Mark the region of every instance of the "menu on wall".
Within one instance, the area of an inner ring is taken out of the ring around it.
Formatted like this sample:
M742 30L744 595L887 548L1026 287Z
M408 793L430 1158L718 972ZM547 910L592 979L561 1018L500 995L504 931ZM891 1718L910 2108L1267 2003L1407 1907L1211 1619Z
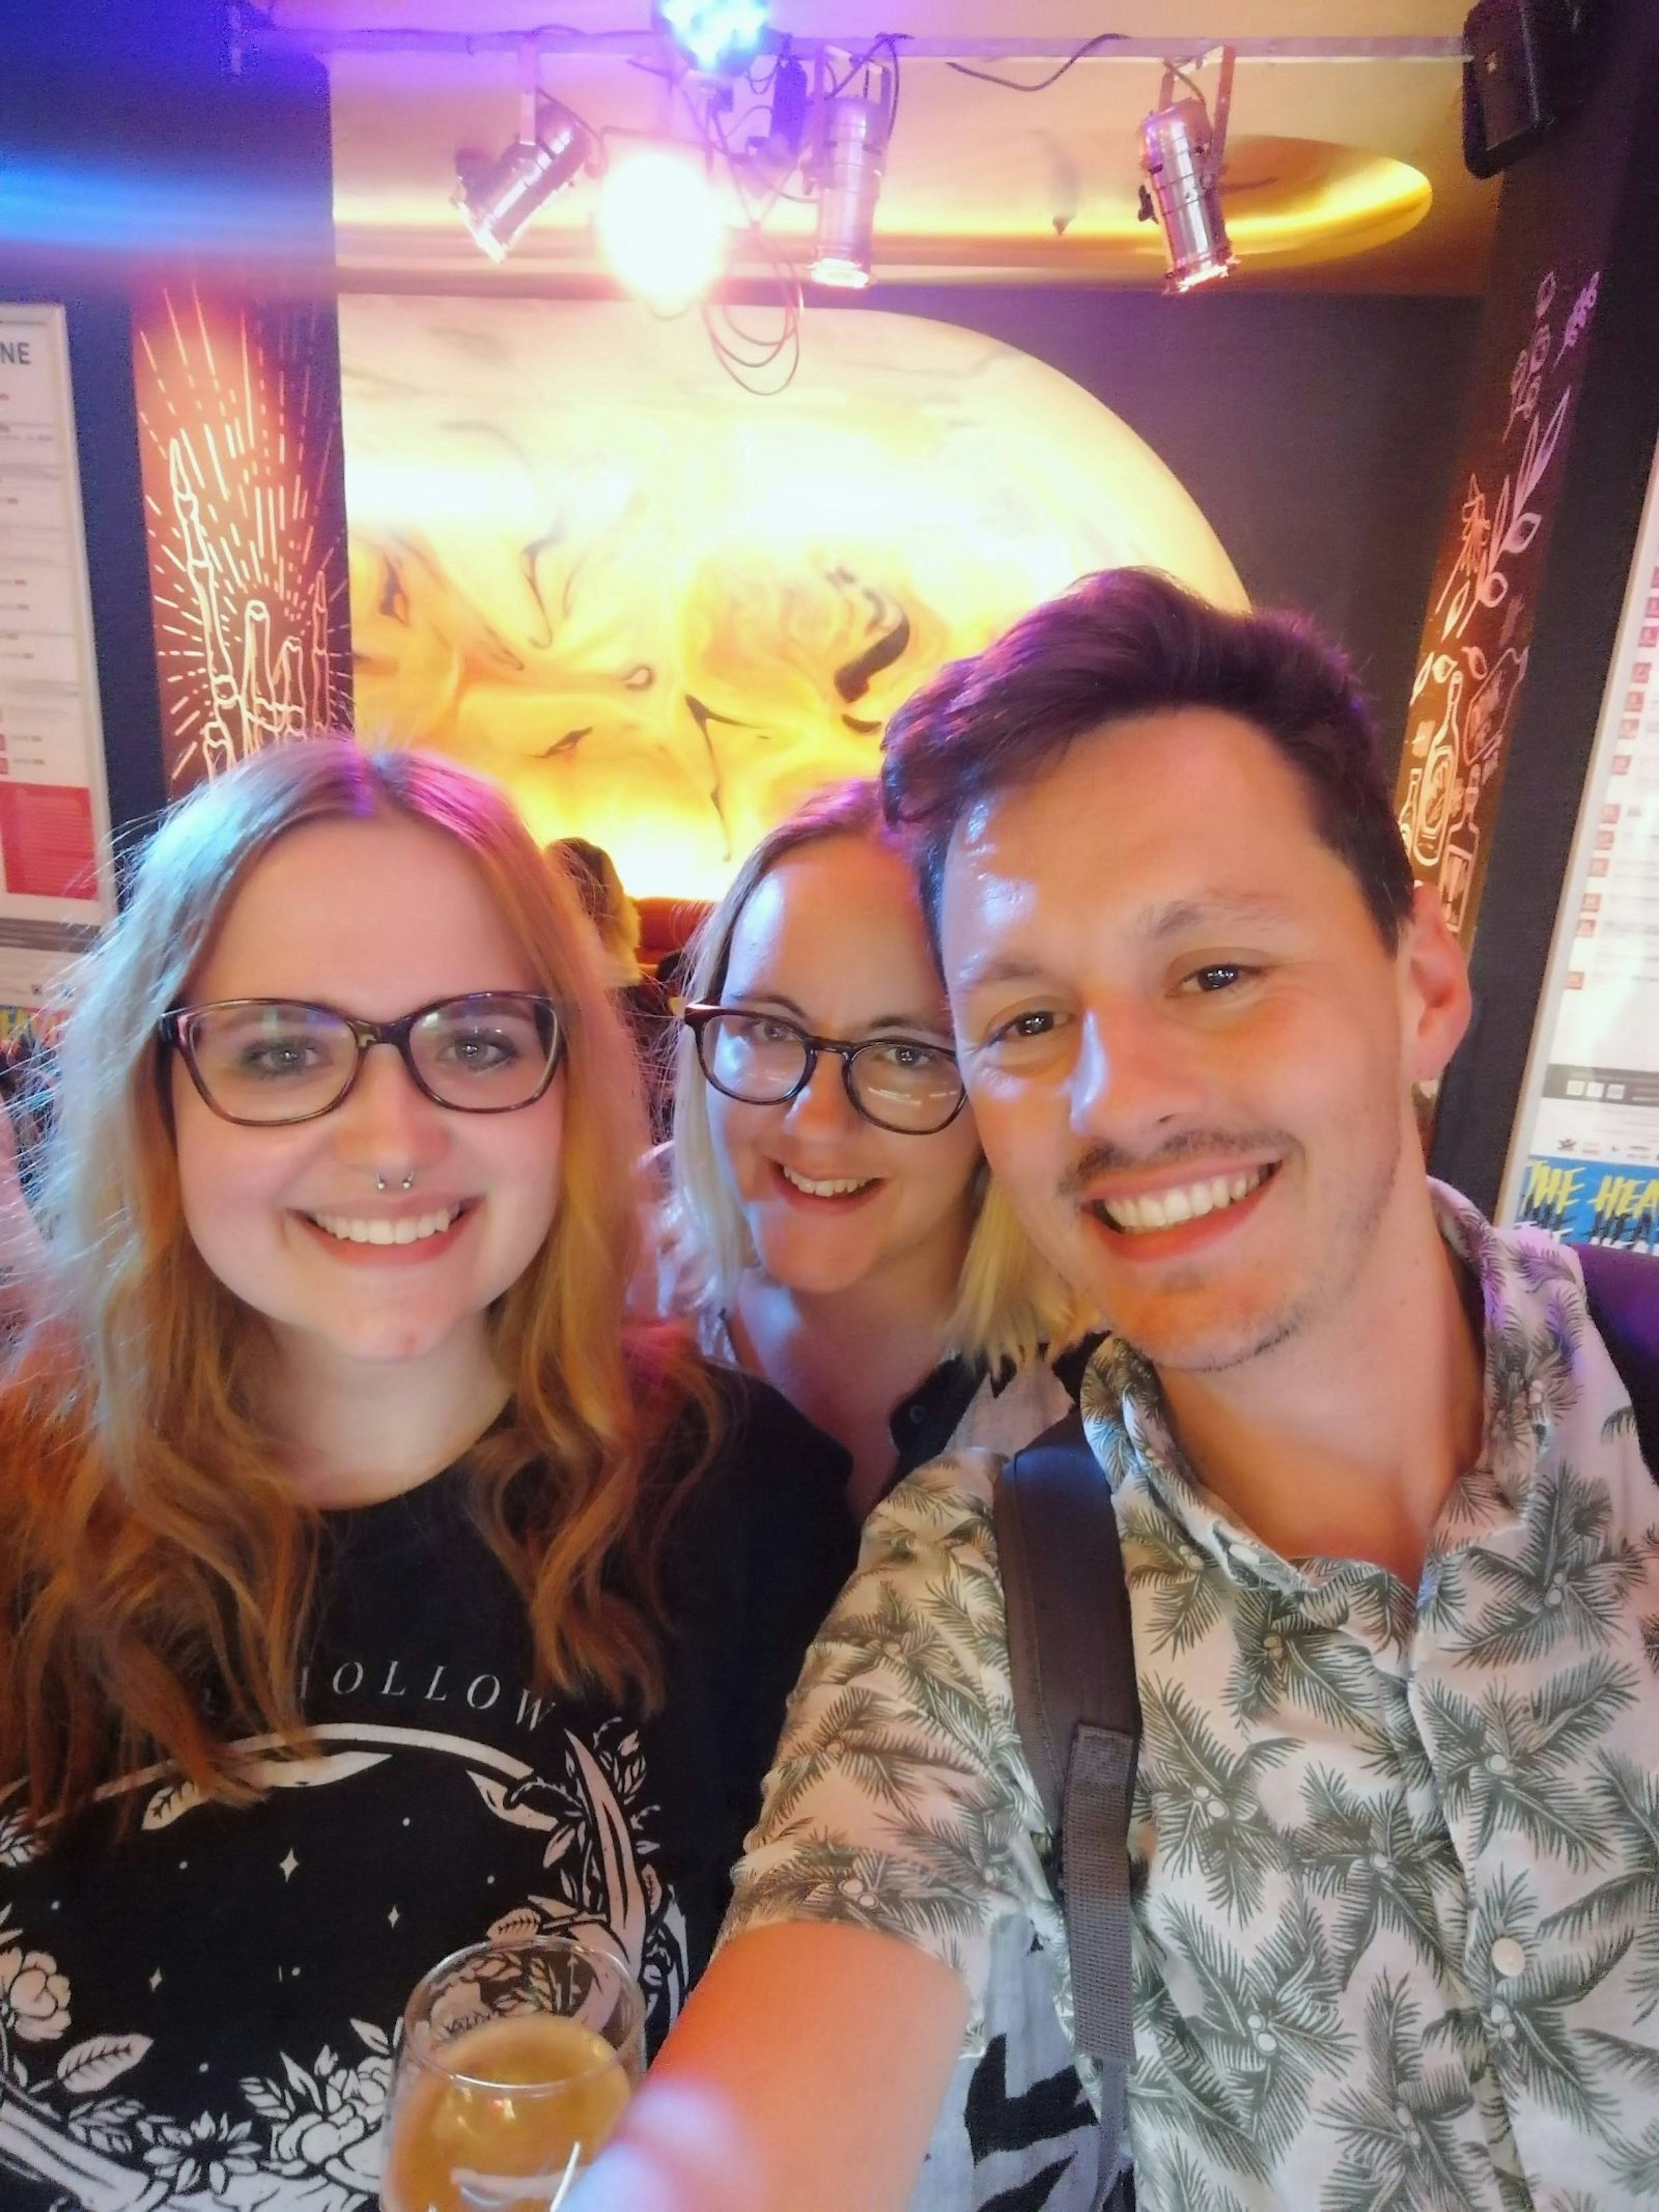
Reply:
M0 1005L40 1004L68 960L88 945L112 908L108 809L64 313L58 305L0 305Z
M1500 1216L1577 1240L1659 1251L1659 454L1656 457L1560 908L1504 1182Z

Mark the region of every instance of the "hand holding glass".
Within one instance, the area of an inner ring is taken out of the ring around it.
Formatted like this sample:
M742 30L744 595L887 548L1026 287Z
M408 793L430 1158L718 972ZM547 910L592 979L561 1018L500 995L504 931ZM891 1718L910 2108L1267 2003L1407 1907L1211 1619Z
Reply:
M644 2068L644 1999L620 1954L605 1930L477 1945L452 1955L422 1978L407 2007L386 2118L382 2212L474 2212L474 2208L554 2207L614 2129Z

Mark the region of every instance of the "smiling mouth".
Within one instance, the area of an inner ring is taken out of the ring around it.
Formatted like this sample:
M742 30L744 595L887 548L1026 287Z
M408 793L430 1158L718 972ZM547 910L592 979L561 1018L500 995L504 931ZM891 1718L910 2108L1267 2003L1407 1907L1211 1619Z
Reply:
M781 1163L775 1163L778 1173L793 1189L809 1197L830 1199L856 1195L875 1188L878 1178L860 1179L816 1179L806 1177Z
M305 1217L324 1234L340 1242L362 1245L406 1246L444 1234L467 1209L461 1204L434 1209L426 1213L393 1220L384 1218L354 1217L331 1213L309 1213Z
M1167 1230L1236 1206L1263 1186L1277 1171L1277 1162L1224 1176L1218 1176L1150 1194L1115 1200L1091 1201L1085 1209L1119 1233L1138 1237Z

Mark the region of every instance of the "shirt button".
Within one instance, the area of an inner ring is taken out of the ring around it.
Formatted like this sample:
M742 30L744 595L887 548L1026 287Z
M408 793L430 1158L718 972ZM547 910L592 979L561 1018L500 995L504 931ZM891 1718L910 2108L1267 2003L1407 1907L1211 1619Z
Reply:
M1526 1969L1526 1955L1522 1946L1514 1936L1504 1936L1493 1942L1490 1955L1492 1966L1498 1975L1506 1979L1518 1978Z

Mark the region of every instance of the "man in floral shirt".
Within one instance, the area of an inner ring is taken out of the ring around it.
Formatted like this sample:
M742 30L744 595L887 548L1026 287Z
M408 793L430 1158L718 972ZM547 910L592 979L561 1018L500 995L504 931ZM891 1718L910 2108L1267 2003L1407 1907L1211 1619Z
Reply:
M888 733L890 808L913 835L985 1148L1035 1238L1115 1329L1086 1376L1085 1426L1114 1492L1130 1589L1144 1737L1134 1804L1135 2046L1128 2109L1140 2212L1632 2212L1659 2205L1659 1504L1572 1257L1532 1235L1501 1235L1424 1174L1412 1093L1441 1073L1468 1018L1463 964L1432 898L1414 893L1359 702L1341 663L1293 624L1215 614L1158 578L1123 571L1090 580L929 687ZM902 2206L941 2055L977 2000L993 1930L1014 1915L1064 1948L1042 1866L1049 1842L1014 1723L990 1506L996 1462L971 1455L923 1470L869 1524L861 1567L807 1662L720 1956L615 2159L581 2206L871 2212Z

